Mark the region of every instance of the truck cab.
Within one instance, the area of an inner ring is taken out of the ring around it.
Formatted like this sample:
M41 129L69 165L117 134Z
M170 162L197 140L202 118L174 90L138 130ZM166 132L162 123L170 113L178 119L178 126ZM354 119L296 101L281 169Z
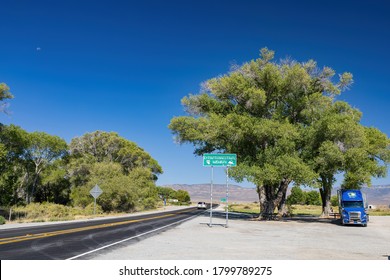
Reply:
M369 220L369 215L367 214L367 210L368 206L365 195L359 190L346 190L342 189L338 191L339 205L339 209L341 220L341 224L345 225L346 224L360 224L366 227Z

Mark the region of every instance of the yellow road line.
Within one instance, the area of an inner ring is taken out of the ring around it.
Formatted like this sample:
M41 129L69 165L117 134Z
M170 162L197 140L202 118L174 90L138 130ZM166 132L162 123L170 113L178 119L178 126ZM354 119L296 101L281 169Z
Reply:
M117 222L91 226L77 228L71 229L63 230L33 234L27 234L22 236L18 236L5 238L0 238L0 245L13 243L43 238L60 235L79 232L84 231L95 229L111 227L121 225L129 224L144 221L162 218L173 216L190 211L190 210L183 211L171 214L167 214L160 216L156 217L152 217L146 218L127 221Z

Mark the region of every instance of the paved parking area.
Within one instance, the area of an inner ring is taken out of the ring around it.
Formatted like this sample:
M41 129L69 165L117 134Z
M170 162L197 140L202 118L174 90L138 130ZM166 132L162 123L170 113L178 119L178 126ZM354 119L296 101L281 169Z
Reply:
M206 260L210 259L217 260L249 260L253 259L276 260L387 260L390 255L390 217L370 217L369 227L353 226L341 226L338 222L327 219L305 218L280 221L254 221L240 218L230 219L228 229L218 224L210 228L207 224L210 220L208 214L205 214L166 231L134 243L130 243L105 251L101 251L93 258L103 260L127 260L131 259L142 260ZM225 224L222 214L220 218L214 217L213 223Z

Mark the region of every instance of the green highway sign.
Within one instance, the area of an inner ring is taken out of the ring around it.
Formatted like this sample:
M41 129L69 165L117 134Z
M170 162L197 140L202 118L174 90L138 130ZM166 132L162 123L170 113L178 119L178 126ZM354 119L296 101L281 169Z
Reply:
M235 154L203 154L203 166L210 167L233 167L237 165L237 155Z
M222 198L221 197L220 202L226 202L228 200L226 198Z

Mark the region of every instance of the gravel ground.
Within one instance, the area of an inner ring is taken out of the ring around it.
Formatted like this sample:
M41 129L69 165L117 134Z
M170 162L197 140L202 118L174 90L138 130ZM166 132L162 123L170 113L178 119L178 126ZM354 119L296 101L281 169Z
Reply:
M113 249L100 251L92 258L96 260L222 260L253 260L257 259L270 260L387 260L390 253L390 217L370 217L369 227L353 226L341 226L336 220L307 218L279 221L253 221L237 217L230 219L228 229L221 225L207 226L210 220L207 212L203 215L163 232L137 242L131 242ZM213 223L225 224L222 214L222 218L213 217Z

